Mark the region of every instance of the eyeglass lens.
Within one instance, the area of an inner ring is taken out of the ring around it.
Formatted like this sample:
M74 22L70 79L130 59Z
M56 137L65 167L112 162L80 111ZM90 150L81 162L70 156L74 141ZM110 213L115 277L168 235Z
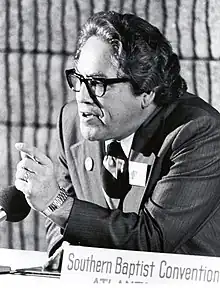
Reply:
M85 83L87 87L88 90L88 86L90 91L95 95L99 97L103 96L103 95L105 92L105 84L101 81L89 78L84 78L74 74L70 74L68 78L70 85L75 92L80 92L80 90L83 82L84 83Z

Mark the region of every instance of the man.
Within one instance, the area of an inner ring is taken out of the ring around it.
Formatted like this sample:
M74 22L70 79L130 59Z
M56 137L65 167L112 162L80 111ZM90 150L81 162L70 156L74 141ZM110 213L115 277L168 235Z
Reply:
M99 12L91 17L84 26L79 37L75 58L74 68L66 71L67 82L76 93L76 102L70 102L61 109L58 122L59 154L59 176L56 178L52 161L37 149L21 142L15 145L22 154L22 159L18 164L15 184L18 189L23 191L31 206L48 217L47 230L50 254L54 252L64 239L74 245L80 245L135 250L220 256L220 205L220 115L215 109L196 96L186 92L187 87L180 73L179 61L168 42L158 29L139 17L129 14L119 14L115 12Z

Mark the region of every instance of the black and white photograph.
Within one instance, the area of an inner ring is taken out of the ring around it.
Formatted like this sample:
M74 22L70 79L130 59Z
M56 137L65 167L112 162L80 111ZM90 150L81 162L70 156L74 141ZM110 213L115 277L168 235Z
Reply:
M205 285L197 287L211 287L220 283L220 216L220 4L218 0L102 0L0 0L0 213L0 278L10 284L20 278L23 288L27 280L44 281L41 287L57 285L64 266L85 278L94 272L94 283L109 284L115 276L118 283L149 284L154 276L171 285L174 280L180 288L190 285ZM162 257L160 262L150 261L147 252L152 252L153 257ZM95 248L101 248L97 254L85 254ZM186 257L182 265L176 257ZM106 250L109 254L109 259L104 258Z

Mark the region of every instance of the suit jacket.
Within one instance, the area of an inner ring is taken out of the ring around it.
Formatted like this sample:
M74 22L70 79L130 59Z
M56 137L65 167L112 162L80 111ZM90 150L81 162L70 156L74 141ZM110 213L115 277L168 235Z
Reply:
M47 221L47 235L50 253L54 251L63 239L75 245L161 252L220 256L220 114L212 107L201 99L187 92L183 97L171 104L157 109L157 112L136 131L130 152L129 161L147 164L147 174L145 187L133 186L125 198L123 204L123 211L119 209L110 210L102 190L101 168L104 155L104 142L84 140L80 134L76 103L72 102L64 106L61 110L58 122L59 142L59 183L66 188L75 199L65 230L61 230L54 223ZM89 156L92 160L92 170L86 169L85 162Z

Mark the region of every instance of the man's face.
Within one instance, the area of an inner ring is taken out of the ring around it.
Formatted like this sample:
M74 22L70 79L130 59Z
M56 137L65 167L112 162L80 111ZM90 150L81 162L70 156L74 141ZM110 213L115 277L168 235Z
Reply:
M133 133L140 125L140 117L143 110L141 107L141 96L135 97L132 93L129 81L125 83L118 83L107 86L106 93L101 98L97 98L99 105L96 105L90 96L85 84L83 82L82 84L80 92L76 92L76 97L80 119L80 126L83 137L92 141L96 140L121 139ZM83 47L77 65L77 71L85 77L93 76L94 77L117 78L117 73L118 69L112 64L111 55L111 45L94 36L89 38Z

